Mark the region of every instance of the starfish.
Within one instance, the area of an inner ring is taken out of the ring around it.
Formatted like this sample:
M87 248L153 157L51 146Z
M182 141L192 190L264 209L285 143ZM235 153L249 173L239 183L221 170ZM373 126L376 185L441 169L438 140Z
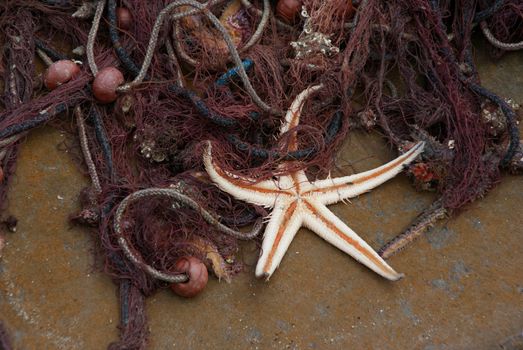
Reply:
M219 167L212 158L212 146L209 142L203 156L205 168L211 179L220 189L243 201L273 209L265 230L260 257L257 264L255 274L268 280L278 266L298 230L303 226L311 230L330 243L380 275L390 280L398 280L403 276L392 268L361 238L332 212L328 209L327 205L346 200L367 192L395 176L400 172L422 152L424 146L423 142L418 143L407 152L390 162L371 170L349 176L313 181L309 181L304 171L294 171L287 175L278 177L274 180L257 181L233 174ZM306 89L299 94L290 106L280 130L282 134L297 126L305 99L323 86L317 85ZM289 140L289 150L297 150L297 139L295 133Z

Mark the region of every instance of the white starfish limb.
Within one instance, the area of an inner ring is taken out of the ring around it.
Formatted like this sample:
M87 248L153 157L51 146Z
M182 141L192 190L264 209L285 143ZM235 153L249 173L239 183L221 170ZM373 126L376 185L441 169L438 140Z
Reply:
M315 192L323 203L327 205L355 197L368 191L382 184L395 176L402 171L404 167L412 162L423 150L424 146L424 142L419 142L406 153L387 163L377 168L360 173L342 177L314 181L312 184L315 188Z
M396 175L422 152L425 143L420 142L405 154L382 166L359 174L343 177L310 182L303 170L295 171L285 176L280 176L274 181L268 180L257 183L251 179L238 177L220 168L212 159L212 150L210 142L204 154L204 163L211 180L222 190L244 201L273 208L264 235L260 257L256 267L256 276L268 279L275 271L300 227L305 226L333 245L351 256L361 263L389 280L397 280L403 276L393 269L361 238L326 207L327 205L346 200L373 189ZM297 126L304 101L309 95L321 88L321 84L305 90L297 96L288 111L281 129L282 134ZM297 140L295 134L290 137L289 147L290 151L297 150Z
M257 183L254 179L251 179L234 175L222 169L213 162L212 155L212 146L209 141L207 147L204 152L203 161L207 172L215 184L223 191L229 193L234 192L234 197L250 203L267 207L271 207L274 202L274 194L279 192L280 190L274 183L273 181L268 180Z
M333 245L348 254L361 263L374 271L380 275L390 280L397 280L404 276L393 269L360 237L324 205L316 203L306 203L308 207L309 215L305 216L304 226L308 228Z

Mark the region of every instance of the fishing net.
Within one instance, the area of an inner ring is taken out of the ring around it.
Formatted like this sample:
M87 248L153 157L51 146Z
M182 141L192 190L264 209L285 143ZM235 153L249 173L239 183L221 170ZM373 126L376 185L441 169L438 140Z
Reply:
M270 1L158 1L113 0L90 2L58 0L3 1L0 5L1 72L3 79L2 111L0 115L0 164L4 178L0 184L0 209L5 209L5 197L15 169L18 146L28 132L47 123L77 136L80 141L69 143L70 153L93 182L78 196L83 210L72 215L73 221L90 227L98 245L97 256L106 271L118 285L121 308L120 341L110 344L111 349L145 348L148 335L144 306L146 297L183 275L173 267L181 256L197 256L218 278L228 280L243 269L238 257L239 239L259 240L259 223L268 214L264 209L237 200L213 186L205 172L201 157L207 141L212 141L215 161L225 170L260 181L295 170L306 169L310 177L324 176L333 169L335 156L347 134L356 129L379 131L393 147L404 153L418 141L426 141L425 153L407 170L417 188L437 192L438 198L404 234L380 251L384 257L398 249L439 218L453 214L484 195L500 181L503 169L521 172L521 147L513 103L482 87L472 56L472 32L480 27L501 43L517 43L511 48L489 41L489 50L495 60L523 40L523 6L519 0L498 0L494 4L481 0L434 1L420 0L303 1L291 18ZM105 67L118 67L129 86L119 89L114 103L102 104L93 96L92 78ZM35 67L64 59L75 60L80 66L80 74L49 92ZM279 131L284 113L296 95L306 88L320 83L323 87L305 103L299 126L280 136ZM127 206L118 225L114 225L117 208L134 193L140 193ZM298 151L288 151L292 135L298 136ZM132 20L126 24L118 14L123 9L129 10Z

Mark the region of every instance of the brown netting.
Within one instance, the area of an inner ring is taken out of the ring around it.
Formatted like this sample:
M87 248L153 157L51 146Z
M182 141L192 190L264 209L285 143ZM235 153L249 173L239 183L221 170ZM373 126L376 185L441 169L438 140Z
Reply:
M494 36L496 38L502 42L509 43L521 42L521 38L523 37L523 3L518 0L506 0L498 11L492 14L492 18L486 19L487 24ZM500 58L506 51L490 45L491 53L494 58ZM487 9L492 6L489 1L480 1L480 7L482 10Z
M234 73L222 84L221 76L236 65L223 36L209 17L197 13L175 21L167 15L155 43L151 63L143 82L120 94L114 103L103 105L94 100L91 89L92 75L81 47L86 48L94 12L83 17L71 17L85 1L3 1L0 8L1 73L3 77L2 111L0 115L0 163L6 177L0 185L0 207L5 208L5 194L14 169L18 145L27 131L49 122L75 136L77 132L72 118L74 106L80 106L86 124L87 142L102 189L86 188L81 194L82 211L72 216L77 222L91 226L98 245L97 255L106 272L118 283L122 310L120 341L110 345L111 349L145 348L148 336L144 299L167 284L150 276L143 268L129 260L120 247L113 226L114 210L127 195L146 188L174 188L192 198L201 208L217 215L222 223L235 228L251 225L267 213L262 209L236 200L211 185L202 165L202 153L207 140L212 141L215 158L224 169L261 180L296 169L307 169L312 177L325 175L333 168L336 152L348 133L355 128L379 131L394 148L404 151L419 140L427 143L422 159L409 170L419 188L437 191L444 209L452 213L482 196L500 180L501 171L520 146L514 111L505 101L482 87L472 57L471 35L479 21L486 21L498 40L515 43L523 39L522 4L516 0L491 2L479 0L439 1L418 0L302 1L307 14L291 25L281 23L273 5L254 45L244 48L259 27L264 1L254 1L249 10L239 1L214 1L207 9L219 19L246 64L250 84ZM136 254L158 271L175 273L173 266L180 256L191 255L199 258L220 278L229 279L242 269L242 261L237 257L238 239L221 232L191 208L166 198L152 197L132 203L122 219L123 234ZM142 66L158 15L171 1L108 0L94 44L94 58L99 70L113 65L123 71L127 83L133 80ZM35 72L37 45L53 59L73 58L83 62L80 75L50 92L43 87L41 76ZM283 114L298 93L320 82L324 87L305 102L299 127L279 135ZM134 19L129 30L118 30L113 12L116 6L128 7ZM68 143L82 169L86 168L77 142ZM291 134L298 133L299 152L287 151ZM190 6L180 6L170 15L190 10ZM319 44L307 36L312 33L324 41ZM492 54L497 58L504 52L495 48ZM1 143L13 136L16 141Z

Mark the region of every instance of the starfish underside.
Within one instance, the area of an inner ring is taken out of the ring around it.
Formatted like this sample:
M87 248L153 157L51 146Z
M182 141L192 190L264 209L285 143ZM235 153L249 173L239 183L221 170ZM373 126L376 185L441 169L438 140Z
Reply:
M256 269L256 276L269 278L278 266L299 228L304 226L380 275L390 280L397 280L403 276L391 268L368 244L327 208L328 205L354 197L373 189L401 172L404 166L413 161L423 151L424 143L420 142L407 152L389 163L368 171L348 176L314 181L309 181L303 170L292 172L288 175L278 177L274 180L256 181L252 179L237 176L221 168L213 161L210 142L203 156L206 169L213 182L222 190L241 200L273 209L265 231L261 253ZM304 100L323 86L317 85L305 90L297 96L288 111L281 129L282 134L297 126ZM295 133L291 138L289 144L290 151L297 150L297 141Z

